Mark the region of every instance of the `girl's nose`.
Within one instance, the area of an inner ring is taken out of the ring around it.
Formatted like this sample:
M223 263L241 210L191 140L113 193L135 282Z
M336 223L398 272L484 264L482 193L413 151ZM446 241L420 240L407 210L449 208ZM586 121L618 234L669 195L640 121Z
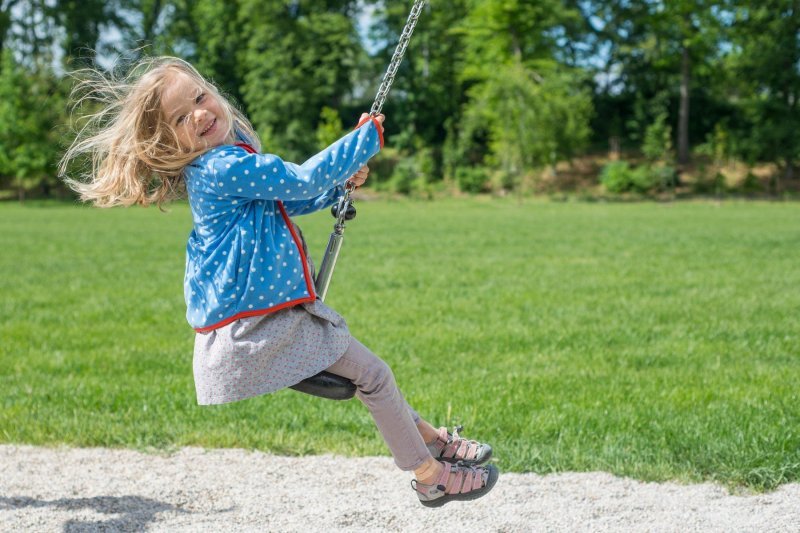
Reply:
M193 111L193 119L195 123L195 124L199 124L203 121L205 117L206 111L205 109L197 109Z

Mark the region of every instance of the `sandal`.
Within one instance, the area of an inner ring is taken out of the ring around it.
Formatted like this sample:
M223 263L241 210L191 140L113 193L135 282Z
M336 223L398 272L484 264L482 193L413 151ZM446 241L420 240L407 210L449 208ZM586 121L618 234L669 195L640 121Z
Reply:
M493 488L499 476L499 470L491 464L485 466L467 465L460 462L454 464L442 462L444 469L435 483L431 484L424 484L412 479L411 485L416 492L421 504L428 507L439 507L450 501L459 500L472 500L483 496Z
M439 433L437 437L433 442L426 444L433 457L438 460L446 462L453 463L460 461L467 465L479 465L484 463L490 459L492 455L492 450L491 446L472 440L468 440L459 436L459 432L463 429L462 426L456 426L452 434L448 433L445 427L439 428Z

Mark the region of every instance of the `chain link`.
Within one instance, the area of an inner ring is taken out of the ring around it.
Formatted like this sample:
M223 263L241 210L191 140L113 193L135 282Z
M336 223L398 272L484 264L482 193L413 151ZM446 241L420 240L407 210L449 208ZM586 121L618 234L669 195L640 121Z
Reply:
M397 45L386 73L380 86L369 114L373 116L380 114L382 107L390 89L409 42L417 21L427 0L416 0L412 8Z
M380 114L384 102L393 83L394 79L422 10L427 2L427 0L415 0L414 4L404 27L393 55L370 111L370 115L373 116ZM345 193L340 201L341 203L339 212L337 216L337 225L344 227L346 209L351 201L350 197L355 188L352 183L348 181L345 186Z
M315 282L317 294L324 300L333 272L342 242L347 210L352 203L351 194L355 188L349 180L345 186L344 194L340 198L338 204L334 232L332 233ZM404 27L388 68L380 86L370 112L371 117L380 114L384 102L390 89L407 47L417 21L427 0L415 0L414 4Z

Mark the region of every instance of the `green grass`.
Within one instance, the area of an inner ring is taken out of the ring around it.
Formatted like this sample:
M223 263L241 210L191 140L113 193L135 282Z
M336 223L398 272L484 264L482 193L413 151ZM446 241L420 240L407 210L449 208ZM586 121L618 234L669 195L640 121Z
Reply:
M434 424L464 423L466 435L491 442L503 471L605 471L647 480L710 480L762 490L800 479L800 205L791 203L564 204L528 201L470 199L433 202L394 201L359 202L359 218L349 226L328 302L348 319L352 332L391 365L409 402ZM0 341L0 442L172 449L184 445L257 448L283 454L334 453L353 455L389 453L360 402L330 402L287 390L226 406L197 407L191 369L193 334L183 317L182 283L185 239L191 223L186 205L176 203L166 215L154 209L100 210L61 204L20 205L0 205ZM299 219L317 259L324 248L333 221L327 213Z

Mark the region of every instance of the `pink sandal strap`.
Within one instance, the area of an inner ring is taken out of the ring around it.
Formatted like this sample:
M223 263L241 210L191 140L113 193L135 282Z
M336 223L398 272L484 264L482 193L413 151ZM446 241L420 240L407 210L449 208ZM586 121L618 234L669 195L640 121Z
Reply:
M451 474L445 489L446 494L465 494L483 487L483 475L484 471L483 467L459 465L455 467L455 475Z
M482 445L478 441L464 439L458 435L459 428L455 429L451 436L445 427L439 428L437 437L433 444L439 452L439 457L454 459L460 459L473 460L477 457L479 450Z

